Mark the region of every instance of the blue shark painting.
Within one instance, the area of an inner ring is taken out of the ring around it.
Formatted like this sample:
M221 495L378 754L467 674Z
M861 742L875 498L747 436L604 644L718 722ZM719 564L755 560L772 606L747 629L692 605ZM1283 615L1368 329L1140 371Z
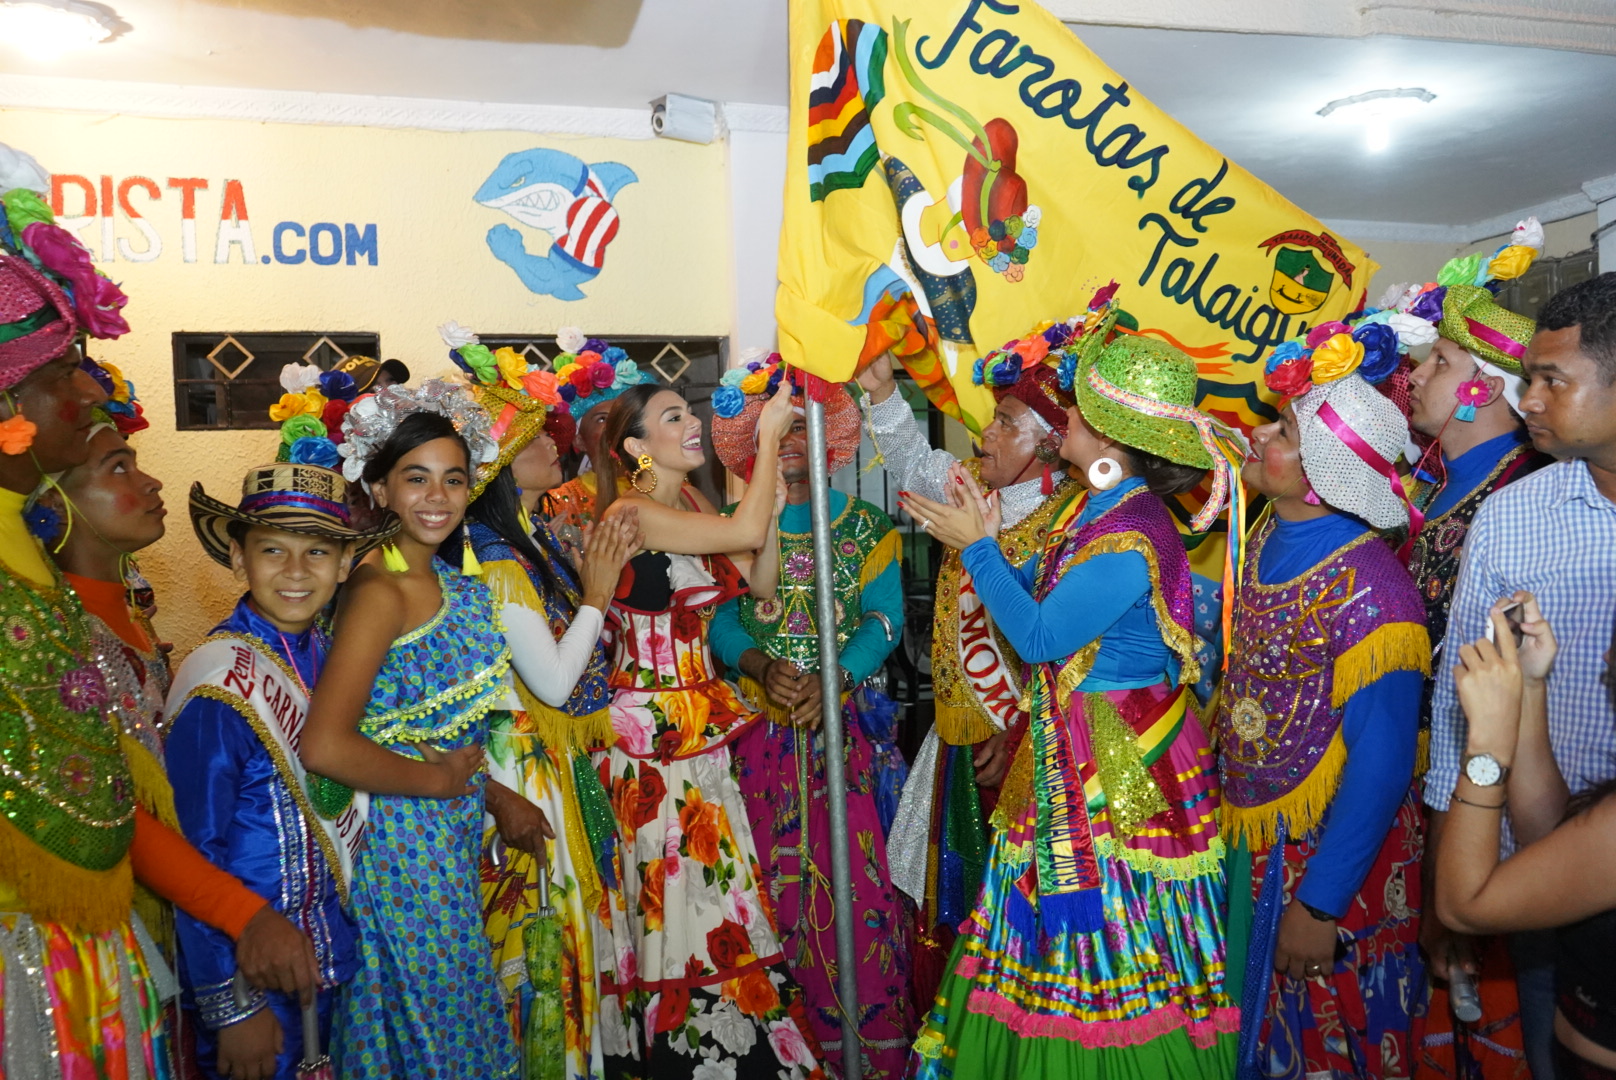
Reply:
M543 230L552 239L548 252L540 256L528 252L522 233L506 223L493 226L486 235L487 245L496 258L510 267L531 292L570 301L586 298L580 287L599 275L607 247L618 232L619 216L612 200L621 188L639 179L629 167L613 162L586 164L573 155L553 149L536 148L507 155L473 196L479 204L504 211L523 225Z

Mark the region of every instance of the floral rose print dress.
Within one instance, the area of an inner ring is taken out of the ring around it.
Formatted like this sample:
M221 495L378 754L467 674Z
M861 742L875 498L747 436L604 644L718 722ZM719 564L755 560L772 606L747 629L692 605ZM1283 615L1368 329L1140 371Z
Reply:
M759 886L762 876L742 797L731 773L729 743L759 717L720 675L706 641L706 623L715 605L745 591L746 585L730 561L642 551L626 568L607 621L614 650L612 721L617 740L595 758L620 830L622 891L611 895L596 945L616 951L600 960L601 1025L609 1075L667 1080L731 1080L758 1075L786 1080L824 1076L797 987L787 970L770 908Z

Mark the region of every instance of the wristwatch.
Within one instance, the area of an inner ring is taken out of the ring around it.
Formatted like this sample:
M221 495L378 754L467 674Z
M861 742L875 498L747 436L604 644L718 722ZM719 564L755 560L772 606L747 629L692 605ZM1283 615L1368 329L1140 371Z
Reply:
M842 693L847 694L852 692L856 685L851 672L844 667L840 667L840 689Z
M1490 752L1468 755L1463 764L1463 771L1466 778L1473 784L1479 787L1490 787L1502 785L1508 777L1509 767L1502 764Z

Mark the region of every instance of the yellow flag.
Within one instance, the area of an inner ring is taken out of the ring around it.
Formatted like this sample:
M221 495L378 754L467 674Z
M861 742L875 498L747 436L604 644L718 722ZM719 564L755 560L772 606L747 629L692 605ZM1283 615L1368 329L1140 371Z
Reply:
M790 0L791 104L788 172L776 310L784 359L828 380L842 381L890 347L937 405L979 431L992 413L992 397L970 381L974 360L1047 320L1082 313L1095 290L1116 279L1120 303L1144 332L1169 340L1198 360L1202 408L1246 430L1272 416L1273 397L1262 387L1263 358L1274 345L1360 307L1375 263L1137 94L1054 17L1034 3L999 0Z

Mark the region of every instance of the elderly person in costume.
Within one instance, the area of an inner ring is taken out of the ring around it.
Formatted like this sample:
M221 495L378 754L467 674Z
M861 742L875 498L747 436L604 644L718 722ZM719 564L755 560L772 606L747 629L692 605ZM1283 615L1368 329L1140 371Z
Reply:
M773 522L778 512L776 473L780 442L792 415L788 388L783 386L760 413L756 478L730 516L724 518L686 478L704 463L700 420L676 391L643 384L629 389L614 402L596 451L598 521L636 512L646 547L629 561L606 617L613 644L611 722L616 738L595 761L611 797L620 837L624 911L607 911L618 963L600 974L607 1063L614 1071L669 1080L729 1073L800 1080L819 1073L818 1052L763 895L763 872L743 799L731 769L731 747L760 717L723 675L711 652L706 625L712 608L749 589L765 599L773 597ZM620 1006L629 1028L607 1028L614 1004ZM629 493L617 496L619 472L628 472Z
M1434 643L1443 640L1468 528L1484 500L1494 492L1537 471L1553 460L1533 448L1521 418L1522 361L1535 329L1534 321L1497 305L1493 288L1524 273L1543 246L1542 228L1534 218L1519 223L1509 242L1490 257L1474 256L1449 261L1432 284L1394 287L1386 296L1386 319L1404 349L1430 343L1430 351L1410 374L1409 421L1412 430L1433 441L1419 464L1413 501L1426 515L1426 524L1414 542L1409 569L1424 602L1429 633ZM1423 1055L1451 1071L1462 1057L1478 1062L1483 1076L1514 1077L1523 1047L1514 974L1503 937L1478 943L1451 933L1435 917L1423 919L1422 942L1433 976L1446 980L1453 962L1478 979L1483 1006L1484 1039L1472 1025L1454 1020L1445 987L1434 988L1423 1026ZM1424 685L1416 775L1424 776L1429 760L1432 677ZM1441 812L1432 815L1426 843L1425 906L1430 911Z
M1235 602L1230 658L1217 719L1225 838L1230 842L1230 983L1243 981L1239 1077L1406 1077L1417 1050L1409 1038L1424 976L1419 953L1421 822L1413 787L1420 682L1431 666L1424 607L1386 535L1407 536L1412 516L1394 463L1407 439L1407 426L1395 405L1364 377L1385 378L1397 365L1396 349L1368 348L1339 324L1323 324L1306 340L1275 350L1267 385L1290 399L1277 422L1256 429L1243 480L1270 500L1273 515L1250 536Z
M338 821L322 817L311 804L296 750L312 689L321 675L329 640L317 621L349 571L353 557L397 530L396 520L376 532L352 528L342 475L326 468L289 459L309 456L307 440L280 444L282 461L248 471L238 507L210 498L196 483L189 498L193 526L207 556L231 570L247 590L232 612L186 658L174 678L167 765L177 780L176 811L186 834L216 866L239 875L310 937L321 980L312 1003L320 1044L305 1046L304 1005L294 996L236 987L236 967L224 935L183 914L178 918L183 981L193 1003L198 1064L207 1077L253 1075L293 1080L303 1063L320 1059L339 988L358 969L355 926L344 909L364 820L356 809ZM312 452L334 458L334 447L323 437L309 436L323 446Z
M576 327L566 327L557 332L557 345L564 350L553 362L562 408L575 422L572 446L583 455L578 476L549 492L547 513L551 528L575 564L582 559L584 527L595 520L596 478L593 463L599 452L599 442L611 404L629 388L641 384L656 384L653 374L641 370L624 350L598 338L588 338ZM619 476L619 486L626 488L627 479Z
M740 678L742 689L763 706L765 722L754 725L733 745L734 762L785 950L804 989L809 1020L831 1067L839 1068L844 1050L835 991L835 941L826 853L828 827L821 720L816 581L828 579L814 564L809 507L807 427L800 405L780 443L779 461L788 496L777 520L782 576L773 599L740 596L723 603L710 623L709 638L715 657ZM860 1041L866 1077L901 1078L915 1029L909 1000L906 913L889 876L884 838L902 783L903 762L893 743L896 704L866 684L896 645L903 623L899 535L887 515L869 503L832 490L829 504L835 562L827 577L835 588L847 751L848 827L856 847L853 879L860 994ZM795 380L775 356L733 370L714 398L713 439L719 458L734 475L751 482L757 456L758 420L771 389L783 378ZM853 461L860 441L860 411L845 389L836 386L824 406L830 472Z
M349 897L359 932L360 968L338 1008L331 1055L343 1077L515 1076L518 1060L488 952L484 947L479 874L484 809L500 814L502 794L486 800L482 765L490 711L503 696L510 655L498 613L467 538L462 537L457 568L438 553L460 529L477 467L499 456L489 418L463 385L431 379L415 390L390 387L356 401L343 420L343 473L366 487L373 503L401 519L397 535L355 569L339 599L328 663L314 692L299 752L305 766L320 777L315 807L329 817L345 813L355 790L369 793L365 844L356 863Z
M928 1008L959 924L969 915L979 889L988 839L986 825L1012 750L1025 728L1020 659L995 625L957 551L947 549L938 574L931 665L937 718L914 761L888 843L893 882L919 906L914 947L914 1000L920 1011ZM997 400L992 423L982 433L980 457L963 464L984 486L998 492L1003 525L996 542L1013 565L1027 565L1042 548L1052 519L1080 490L1059 455L1070 398L1062 398L1053 369L1039 362L1065 328L1050 328L1043 341L1018 342L1027 358L1020 377L987 382ZM883 355L857 376L865 392L869 432L896 487L936 500L945 500L953 454L930 446L893 377L891 355Z
M93 271L88 253L55 223L40 193L48 175L32 159L0 145L0 476L0 613L8 654L0 685L7 707L0 711L0 800L7 810L0 824L0 978L7 1021L0 1067L6 1075L109 1079L173 1075L173 1045L162 1023L162 1004L173 983L133 907L135 879L235 939L236 960L254 986L296 992L311 988L318 977L307 941L262 899L211 866L172 829L172 792L150 752L109 713L110 695L84 609L24 522L23 506L45 477L87 464L95 412L107 396L81 364L78 334L112 338L126 331L123 294Z
M574 571L551 530L536 514L541 498L563 482L557 447L546 431L550 411L561 405L553 373L534 370L510 348L493 353L475 341L461 341L451 355L469 372L471 393L489 414L500 453L478 467L464 530L500 613L515 675L511 693L489 716L490 799L501 810L484 834L481 880L485 925L502 991L523 1051L522 1076L534 1080L555 1076L603 1079L605 1067L597 970L616 968L609 935L597 939L592 917L606 905L623 907L608 798L584 751L614 737L608 713L610 652L602 638L605 615L626 559L640 546L635 515L624 515L594 529L584 549L581 568ZM560 1027L548 1031L535 1004L535 991L553 993L560 983ZM559 954L543 935L529 931L553 907L562 923Z
M1018 569L992 540L999 523L996 497L984 500L963 470L954 470L952 507L908 493L903 508L961 556L996 623L1028 666L1029 727L1000 792L984 885L916 1045L920 1077L985 1076L1016 1078L1110 1075L1227 1078L1232 1068L1238 1015L1224 989L1224 880L1214 761L1188 687L1198 678L1189 561L1164 498L1190 491L1214 468L1213 497L1194 517L1197 530L1209 527L1229 493L1230 466L1209 418L1195 410L1195 362L1164 342L1126 334L1107 344L1117 313L1108 290L1047 358L1076 392L1060 454L1089 480L1089 493L1062 509L1034 566ZM984 358L984 379L1001 380L1000 365L1019 370L1025 359L1013 346Z

